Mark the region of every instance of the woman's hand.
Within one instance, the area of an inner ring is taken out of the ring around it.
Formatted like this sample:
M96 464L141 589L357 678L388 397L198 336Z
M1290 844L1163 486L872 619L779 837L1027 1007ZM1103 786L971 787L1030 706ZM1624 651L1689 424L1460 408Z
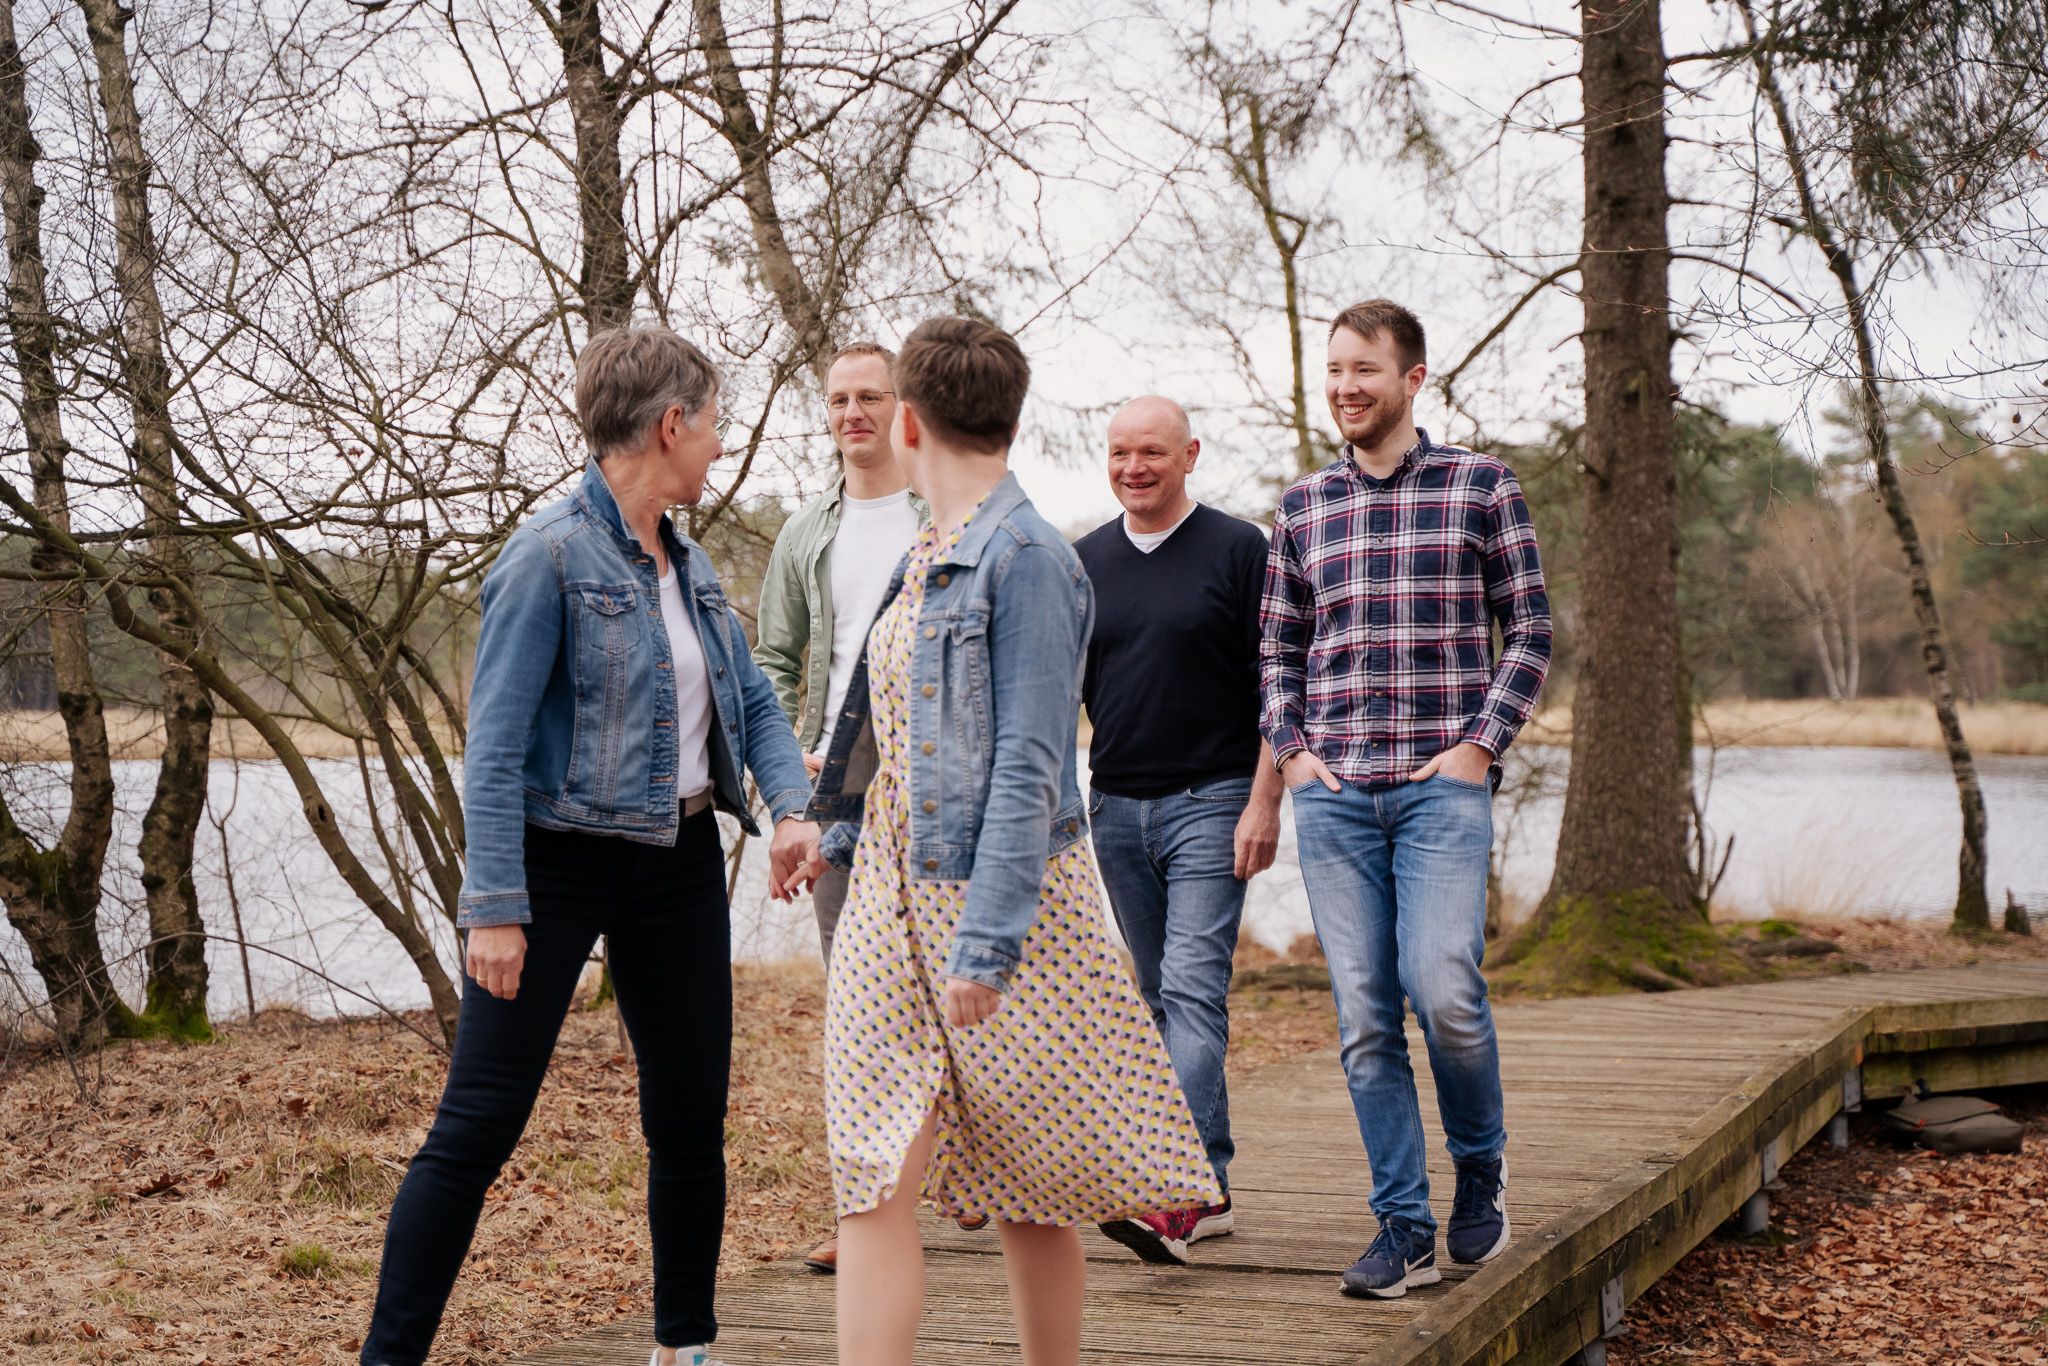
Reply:
M955 1027L965 1027L977 1024L991 1017L999 1008L1002 1002L1002 994L983 984L956 977L947 977L943 997L943 1011L946 1022Z
M827 867L818 852L822 831L817 823L786 817L776 825L771 843L770 896L778 900L793 901L798 892L809 892Z
M509 1001L515 997L523 966L527 938L519 924L475 928L468 932L465 966L468 975L492 995Z

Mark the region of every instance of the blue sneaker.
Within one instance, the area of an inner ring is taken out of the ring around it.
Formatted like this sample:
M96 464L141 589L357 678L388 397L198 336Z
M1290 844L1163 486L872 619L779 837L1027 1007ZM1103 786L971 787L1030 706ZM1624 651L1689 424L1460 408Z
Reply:
M1507 1174L1504 1156L1489 1162L1457 1162L1455 1194L1447 1231L1446 1246L1453 1261L1462 1264L1482 1264L1496 1258L1510 1243L1510 1222L1505 1210L1504 1196Z
M1435 1284L1441 1280L1441 1271L1436 1267L1433 1236L1426 1243L1416 1234L1399 1223L1384 1223L1367 1252L1342 1276L1342 1293L1357 1297L1394 1298L1403 1296L1409 1287Z

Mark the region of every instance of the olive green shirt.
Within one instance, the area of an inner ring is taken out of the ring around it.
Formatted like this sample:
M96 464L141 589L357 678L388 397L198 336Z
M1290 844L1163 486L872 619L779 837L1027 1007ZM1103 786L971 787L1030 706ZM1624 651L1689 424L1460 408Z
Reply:
M826 492L806 503L783 524L772 551L760 589L754 659L770 679L806 753L814 749L821 736L829 684L832 620L830 549L838 528L845 477L841 475ZM909 498L922 524L930 521L929 505L913 492Z

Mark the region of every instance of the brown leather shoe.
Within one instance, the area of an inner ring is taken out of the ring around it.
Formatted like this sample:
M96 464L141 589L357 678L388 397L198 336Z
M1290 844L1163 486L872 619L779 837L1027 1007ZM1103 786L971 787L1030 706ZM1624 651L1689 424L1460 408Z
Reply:
M838 1250L837 1232L813 1249L804 1260L804 1264L809 1268L828 1274L836 1273Z
M964 1231L975 1232L987 1227L989 1223L989 1216L985 1213L980 1214L964 1214L957 1216L955 1222Z

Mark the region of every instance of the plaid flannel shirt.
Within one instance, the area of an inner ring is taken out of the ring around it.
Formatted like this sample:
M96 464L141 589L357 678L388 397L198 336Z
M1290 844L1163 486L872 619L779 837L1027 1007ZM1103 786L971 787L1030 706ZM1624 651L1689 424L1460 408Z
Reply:
M1500 758L1534 708L1551 654L1552 626L1535 537L1518 481L1499 459L1435 442L1418 429L1419 440L1380 489L1366 483L1347 449L1343 458L1288 488L1276 514L1262 606L1262 728L1278 761L1303 748L1318 756L1341 780L1368 787L1395 785L1438 754L1468 740ZM1491 622L1500 623L1503 649L1493 658Z

